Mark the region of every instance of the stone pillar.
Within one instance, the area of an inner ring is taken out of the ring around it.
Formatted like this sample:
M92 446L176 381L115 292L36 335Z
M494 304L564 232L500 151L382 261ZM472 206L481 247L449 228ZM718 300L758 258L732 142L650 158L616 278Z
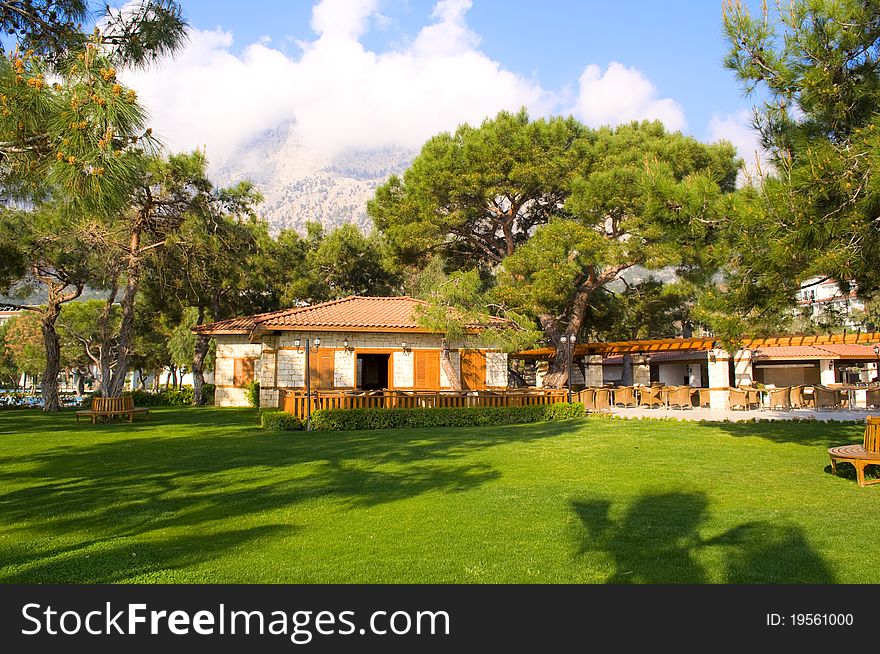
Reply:
M836 382L834 366L834 361L830 359L822 359L819 361L820 373L820 381L821 385L826 385L833 384Z
M708 366L709 388L719 390L710 390L710 409L726 409L728 404L728 397L729 393L726 389L730 387L729 370L730 355L724 350L717 348L709 351L708 356Z
M754 385L752 361L752 350L739 350L734 355L734 380L736 386L745 385Z
M633 355L633 385L650 385L650 366L646 359L645 355Z
M603 368L602 363L603 359L601 355L588 355L584 357L585 369L585 385L588 387L601 387L604 382L603 375Z
M260 384L260 407L279 407L279 393L277 389L277 337L269 336L262 339L261 348L261 356L257 363L257 380Z

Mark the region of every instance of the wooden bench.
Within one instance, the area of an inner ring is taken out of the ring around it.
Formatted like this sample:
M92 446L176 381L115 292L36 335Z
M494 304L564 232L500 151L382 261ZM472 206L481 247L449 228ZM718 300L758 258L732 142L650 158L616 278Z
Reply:
M880 483L880 479L865 481L864 470L867 465L880 465L880 416L867 416L863 445L848 445L833 447L828 450L830 456L832 471L837 474L837 462L846 462L852 464L856 471L858 483L861 487L872 484Z
M128 417L128 422L133 422L134 415L139 413L148 414L149 410L143 407L135 407L131 396L126 395L121 397L113 398L93 397L91 409L76 411L77 424L79 421L80 417L89 417L94 425L99 418Z

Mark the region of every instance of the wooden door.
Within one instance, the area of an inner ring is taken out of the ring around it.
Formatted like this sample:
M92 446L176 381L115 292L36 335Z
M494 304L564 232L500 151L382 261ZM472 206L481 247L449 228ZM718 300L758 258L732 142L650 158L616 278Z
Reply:
M463 390L484 390L486 387L486 357L485 352L476 350L460 350L461 368L461 382Z
M440 370L439 351L433 350L414 350L414 381L413 388L421 390L438 390L440 387Z
M312 390L331 390L333 387L334 375L334 362L335 352L332 350L326 350L320 349L315 353L310 353L311 385Z

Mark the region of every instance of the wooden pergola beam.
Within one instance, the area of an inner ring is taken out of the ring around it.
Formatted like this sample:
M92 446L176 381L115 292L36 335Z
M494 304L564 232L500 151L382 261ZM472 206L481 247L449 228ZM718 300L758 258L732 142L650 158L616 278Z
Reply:
M705 351L720 346L714 338L691 338L689 339L644 339L627 341L586 343L575 345L574 356L599 355L637 354L676 351ZM739 349L754 349L762 347L770 347L801 346L831 344L880 344L880 332L857 332L846 334L803 335L787 335L744 339L738 344ZM519 352L511 355L512 358L529 359L550 359L556 356L556 349L552 347L544 347Z

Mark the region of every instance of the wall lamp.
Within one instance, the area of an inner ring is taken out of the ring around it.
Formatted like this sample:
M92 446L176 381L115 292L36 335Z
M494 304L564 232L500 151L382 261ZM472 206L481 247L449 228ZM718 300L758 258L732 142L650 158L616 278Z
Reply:
M355 348L350 347L349 339L346 336L343 341L343 346L345 351L350 351L354 349Z
M312 348L316 351L320 347L321 343L320 337L316 337L313 339L305 339L306 349ZM302 347L302 341L299 337L294 340L294 346L298 348Z
M412 348L408 345L409 344L405 341L401 343L401 348L403 352L410 352Z

